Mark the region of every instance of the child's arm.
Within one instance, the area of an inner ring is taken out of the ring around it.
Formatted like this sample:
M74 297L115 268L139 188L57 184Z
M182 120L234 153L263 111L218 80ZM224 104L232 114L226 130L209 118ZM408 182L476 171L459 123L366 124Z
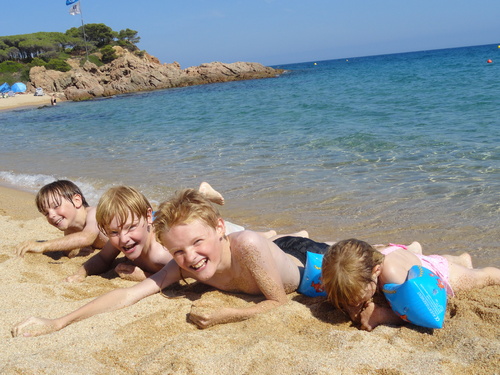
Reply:
M119 255L120 251L118 250L108 241L102 250L88 260L80 267L76 273L66 278L65 281L70 282L80 282L84 280L87 276L92 275L100 274L108 271L111 267L113 260Z
M202 307L194 306L191 311L189 319L200 328L206 328L214 325L244 320L249 318L259 313L263 313L289 302L281 278L278 266L273 259L267 240L259 235L255 234L251 237L245 236L245 243L233 252L233 260L241 264L242 268L245 268L253 279L246 281L250 284L255 283L266 298L267 299L252 306L244 308L224 308L211 312L204 312ZM239 282L245 282L245 279Z
M98 236L98 232L90 230L84 230L80 232L69 234L63 237L46 241L27 241L20 244L16 249L16 255L23 257L27 251L28 252L43 253L49 251L64 251L87 247L92 245Z
M118 289L111 291L97 298L76 310L62 317L54 319L50 319L31 317L18 324L11 329L11 333L13 337L21 335L27 337L41 335L57 331L73 323L101 313L114 311L131 305L155 293L177 281L180 279L178 268L175 262L169 262L162 270L140 283L136 284L131 287Z

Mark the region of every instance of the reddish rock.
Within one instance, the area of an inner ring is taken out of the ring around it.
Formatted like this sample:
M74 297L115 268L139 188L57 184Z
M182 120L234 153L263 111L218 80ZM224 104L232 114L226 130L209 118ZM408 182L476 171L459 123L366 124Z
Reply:
M144 56L140 57L124 49L115 47L116 52L119 57L108 64L98 67L88 60L81 68L75 61L69 64L74 68L68 72L61 72L48 70L44 67L33 67L30 71L30 81L27 85L29 91L33 93L36 87L41 87L47 92L64 92L67 100L85 100L100 97L133 92L220 82L275 77L282 73L282 70L277 70L258 63L238 62L229 64L214 62L182 70L177 62L169 64L160 64L158 59L145 53Z

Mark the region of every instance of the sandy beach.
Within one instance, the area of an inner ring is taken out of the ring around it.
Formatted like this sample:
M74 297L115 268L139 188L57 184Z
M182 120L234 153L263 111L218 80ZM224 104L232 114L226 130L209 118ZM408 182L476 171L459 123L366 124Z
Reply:
M45 106L43 105L51 106L51 95L46 94L43 96L35 96L31 93L24 93L22 94L16 94L14 97L0 98L0 111L12 109L22 107ZM58 101L62 101L61 100L58 96Z
M58 332L33 338L11 337L10 329L16 323L31 315L52 318L66 314L113 288L130 286L132 282L121 280L112 272L88 278L81 284L68 284L61 281L74 272L88 257L67 258L58 253L28 254L22 259L13 255L16 244L29 239L49 239L62 235L37 212L31 194L1 187L0 192L0 226L1 240L0 259L2 306L0 357L2 374L219 374L498 374L500 366L500 286L489 287L449 299L445 328L438 330L424 329L409 325L401 327L382 326L369 333L358 330L321 298L307 298L297 293L289 294L289 303L273 311L243 322L217 326L201 331L185 319L192 303L197 300L218 305L246 306L260 299L247 296L222 293L200 285L167 289L165 293L172 298L154 295L128 308L96 316L71 325Z

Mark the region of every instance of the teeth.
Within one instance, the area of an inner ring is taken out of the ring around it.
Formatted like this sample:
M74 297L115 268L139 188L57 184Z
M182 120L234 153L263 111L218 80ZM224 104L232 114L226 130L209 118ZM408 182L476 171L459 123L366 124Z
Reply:
M63 219L64 218L60 218L59 220L54 223L57 225L58 225Z
M196 264L191 266L192 268L196 270L202 267L206 264L207 260L206 258L205 258L201 260Z

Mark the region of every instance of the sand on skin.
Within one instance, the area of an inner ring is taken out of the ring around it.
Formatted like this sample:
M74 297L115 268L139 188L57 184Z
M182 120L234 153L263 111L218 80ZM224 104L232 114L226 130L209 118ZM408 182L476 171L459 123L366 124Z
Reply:
M59 317L113 288L130 286L134 283L119 279L112 271L100 276L93 276L79 284L62 283L63 278L75 271L88 257L67 258L56 252L44 255L29 254L24 258L16 258L13 254L16 244L29 239L50 239L61 235L57 230L49 226L34 206L31 194L0 187L0 271L2 275L1 294L0 366L2 374L68 374L285 374L374 374L499 374L500 361L500 286L490 287L459 296L450 300L444 329L434 331L411 326L399 327L380 327L370 333L358 330L321 298L307 298L296 293L289 294L289 304L243 322L217 326L201 331L186 320L192 303L201 301L219 306L244 306L260 301L258 297L224 294L201 285L166 290L167 295L179 297L168 299L158 294L150 297L128 308L86 319L53 334L33 338L11 337L10 330L13 325L28 316Z

